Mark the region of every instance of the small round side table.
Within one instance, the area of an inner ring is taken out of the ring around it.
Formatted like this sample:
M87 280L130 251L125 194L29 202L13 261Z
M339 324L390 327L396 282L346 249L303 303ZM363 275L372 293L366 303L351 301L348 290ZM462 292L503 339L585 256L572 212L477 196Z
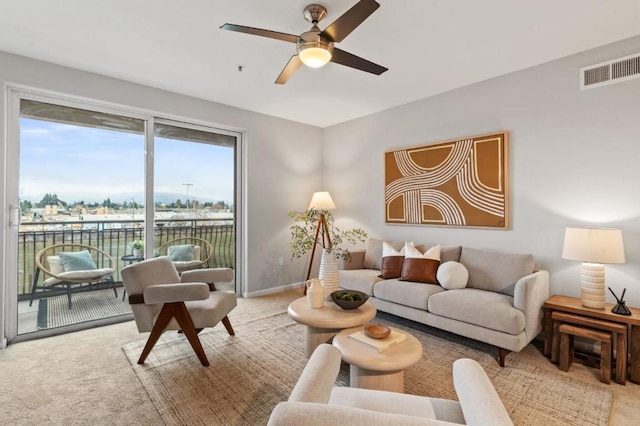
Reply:
M377 311L374 305L369 300L358 308L351 310L344 310L331 301L325 301L323 308L315 309L309 307L306 297L302 297L291 302L288 308L288 313L291 318L297 322L305 325L305 355L309 358L317 346L323 343L330 342L333 337L343 329L365 324L375 318Z
M360 326L343 330L336 335L333 340L333 345L342 352L342 360L350 364L350 387L381 390L404 393L404 369L416 364L422 357L423 351L422 344L414 336L403 330L399 330L391 327L391 329L407 335L406 340L382 352L368 346L349 337L350 334L360 331L364 328Z

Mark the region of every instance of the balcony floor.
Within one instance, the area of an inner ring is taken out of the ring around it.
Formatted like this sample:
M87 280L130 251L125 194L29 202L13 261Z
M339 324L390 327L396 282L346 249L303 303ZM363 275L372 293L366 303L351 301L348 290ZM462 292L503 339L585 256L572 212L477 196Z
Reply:
M123 288L118 288L118 295L116 299L112 289L108 289L72 294L72 309L68 310L67 296L57 296L35 300L30 308L28 300L18 302L18 335L22 335L54 329L62 327L80 324L92 321L110 319L109 323L118 322L118 317L123 321L131 320L131 311L127 300L122 301ZM235 291L235 284L231 282L217 285L219 291Z

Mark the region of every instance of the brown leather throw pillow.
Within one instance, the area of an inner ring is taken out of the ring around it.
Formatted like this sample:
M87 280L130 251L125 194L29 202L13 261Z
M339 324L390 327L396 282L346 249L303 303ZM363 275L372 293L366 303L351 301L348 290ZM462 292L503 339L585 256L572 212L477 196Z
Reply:
M424 283L437 284L436 273L441 261L427 258L405 258L402 264L400 280L405 281L419 282Z
M400 277L404 258L404 256L396 256L390 256L382 257L382 262L380 278L385 279L392 279Z

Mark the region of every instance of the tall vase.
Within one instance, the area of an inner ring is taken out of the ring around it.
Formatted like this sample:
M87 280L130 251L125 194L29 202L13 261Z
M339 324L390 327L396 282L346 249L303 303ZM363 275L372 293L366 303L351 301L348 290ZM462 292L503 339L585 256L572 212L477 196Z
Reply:
M319 273L319 278L324 280L324 288L326 300L331 300L330 294L335 291L339 290L338 261L334 254L323 248L321 259Z

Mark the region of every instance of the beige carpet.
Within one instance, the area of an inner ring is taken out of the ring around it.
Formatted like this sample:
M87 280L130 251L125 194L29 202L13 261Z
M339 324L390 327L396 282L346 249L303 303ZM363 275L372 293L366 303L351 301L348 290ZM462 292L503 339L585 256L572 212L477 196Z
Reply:
M170 425L197 424L251 425L265 424L273 407L280 401L286 400L306 361L303 352L303 328L289 319L286 313L281 311L261 318L246 317L244 321L234 320L236 336L228 336L222 328L203 333L201 339L211 362L211 368L202 368L185 339L175 334L154 348L146 364L142 366L135 364L145 341L124 345L124 350L143 386L165 422ZM415 366L406 371L405 385L406 393L456 399L451 377L451 366L454 360L463 357L475 359L485 368L515 423L521 425L607 425L613 394L608 386L583 382L557 370L531 344L522 352L508 355L506 368L500 368L489 353L489 347L478 343L461 344L458 337L425 327L399 320L383 314L381 320L409 331L421 340L425 349L423 359ZM344 364L338 380L338 385L348 385L348 367Z

